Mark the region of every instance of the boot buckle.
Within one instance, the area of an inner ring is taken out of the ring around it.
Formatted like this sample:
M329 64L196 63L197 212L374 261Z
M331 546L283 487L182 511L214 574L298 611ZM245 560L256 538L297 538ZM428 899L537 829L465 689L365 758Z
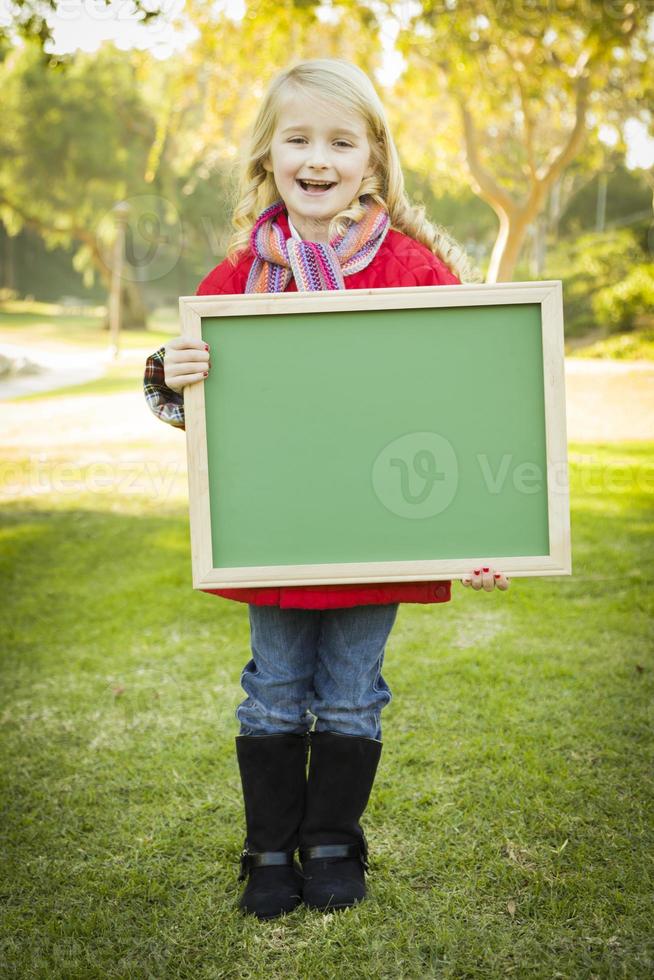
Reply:
M247 859L248 853L247 848L244 848L240 856L240 872L237 880L240 882L246 879L248 874Z
M240 873L238 879L239 882L244 880L252 869L258 867L281 866L293 866L294 860L294 851L268 851L258 852L250 851L246 848L241 852L240 859Z
M358 858L361 862L365 871L369 870L367 841L363 840L356 844L333 844L313 845L300 849L300 858L303 863L310 860L321 860L332 858Z

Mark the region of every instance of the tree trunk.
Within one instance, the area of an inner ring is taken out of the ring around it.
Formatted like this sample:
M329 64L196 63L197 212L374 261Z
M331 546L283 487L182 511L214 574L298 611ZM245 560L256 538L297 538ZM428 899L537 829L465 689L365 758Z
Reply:
M531 277L536 280L541 280L543 276L545 264L547 225L547 216L543 210L532 226L533 235L532 244L531 269Z
M147 312L138 283L128 280L124 280L121 284L121 330L138 329L147 329ZM103 321L102 329L109 330L109 317L108 312Z
M499 230L492 251L486 279L487 283L492 283L512 280L513 273L528 231L529 225L538 212L538 207L525 210L517 210L509 214L504 211L497 212L499 219Z
M15 285L15 257L14 238L3 229L2 232L2 242L5 260L2 265L3 271L2 279L0 286L9 290L13 290Z
M585 115L588 96L589 73L579 74L576 84L576 104L575 123L563 148L550 154L548 161L539 169L534 162L530 127L525 134L525 144L531 164L527 191L521 202L503 188L499 180L489 171L480 158L480 136L467 103L467 96L462 93L456 95L461 115L466 160L474 193L491 205L499 219L499 229L492 251L486 281L490 283L510 281L530 225L540 214L549 190L581 148L585 135Z

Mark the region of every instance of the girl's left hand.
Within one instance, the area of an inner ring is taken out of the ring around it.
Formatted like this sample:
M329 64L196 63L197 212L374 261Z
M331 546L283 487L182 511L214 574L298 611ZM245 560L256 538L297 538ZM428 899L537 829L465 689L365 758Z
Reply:
M509 579L503 572L496 572L493 568L487 567L473 570L472 574L461 579L461 583L465 586L470 586L477 591L482 588L487 591L492 591L495 587L502 591L506 591L509 587Z

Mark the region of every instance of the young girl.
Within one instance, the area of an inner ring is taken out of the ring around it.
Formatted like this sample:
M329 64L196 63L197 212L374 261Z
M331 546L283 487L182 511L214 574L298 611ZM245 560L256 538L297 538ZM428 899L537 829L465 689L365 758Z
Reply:
M434 603L449 601L451 582L439 581L269 588L204 590L248 604L252 655L240 678L247 696L235 712L240 725L236 748L245 804L246 834L239 880L248 880L238 906L261 918L274 918L301 903L322 910L348 907L364 899L367 842L359 821L368 803L382 747L380 715L392 694L381 673L387 640L401 602ZM407 201L398 157L379 98L365 73L340 58L303 61L273 78L252 128L247 165L242 172L227 257L200 284L197 294L228 294L450 284L478 280L459 245ZM183 388L207 378L211 363L208 345L180 335L148 358L144 382L148 405L161 420L184 429ZM508 589L508 577L485 566L461 580L475 589ZM298 848L302 870L294 861Z

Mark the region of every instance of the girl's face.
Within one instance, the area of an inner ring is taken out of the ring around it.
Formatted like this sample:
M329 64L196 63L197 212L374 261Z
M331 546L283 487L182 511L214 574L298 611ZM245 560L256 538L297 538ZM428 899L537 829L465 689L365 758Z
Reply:
M328 224L332 217L348 206L356 196L364 177L372 174L373 168L370 164L371 152L365 120L356 113L347 115L342 109L298 93L287 97L282 106L272 140L269 157L264 164L265 169L273 173L277 188L285 204L292 222L305 240L328 243ZM305 181L328 182L328 188L307 185Z

